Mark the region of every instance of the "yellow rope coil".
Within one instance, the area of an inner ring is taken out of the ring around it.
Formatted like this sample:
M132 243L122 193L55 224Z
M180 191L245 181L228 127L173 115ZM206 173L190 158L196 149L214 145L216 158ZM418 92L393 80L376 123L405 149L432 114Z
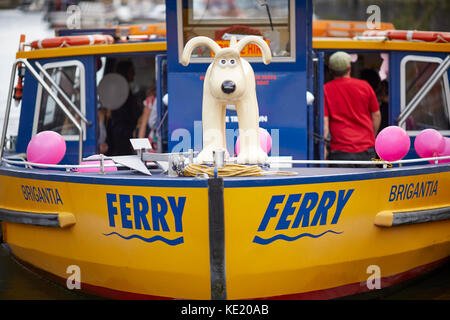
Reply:
M265 171L261 169L258 165L248 165L232 164L228 164L223 167L217 169L217 175L221 177L245 177L271 175L296 175L296 172L280 171ZM185 176L195 177L199 174L206 174L210 177L214 177L214 167L204 165L194 164L190 164L186 166L184 172Z
M385 165L386 165L387 168L389 168L393 167L392 163L389 162L381 159L373 158L370 160L380 162Z

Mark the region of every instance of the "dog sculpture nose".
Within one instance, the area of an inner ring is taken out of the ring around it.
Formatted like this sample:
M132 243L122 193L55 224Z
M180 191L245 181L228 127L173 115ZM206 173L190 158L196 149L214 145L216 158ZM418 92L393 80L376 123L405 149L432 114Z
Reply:
M235 83L232 81L224 81L222 84L221 88L224 93L229 94L233 93L235 91L236 87Z

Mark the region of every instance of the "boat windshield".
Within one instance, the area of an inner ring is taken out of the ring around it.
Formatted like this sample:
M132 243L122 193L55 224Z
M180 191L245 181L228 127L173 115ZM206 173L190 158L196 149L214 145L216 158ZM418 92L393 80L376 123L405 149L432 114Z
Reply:
M40 85L38 91L37 105L33 129L33 134L47 130L51 130L60 133L67 140L78 140L78 130L61 109L56 106L56 103ZM48 74L52 77L55 82L64 92L78 109L85 115L85 106L84 97L85 93L84 82L84 69L82 64L77 61L67 61L69 62L49 63L44 66ZM73 110L69 109L73 116L80 122L79 116ZM63 97L53 89L60 99ZM52 87L51 83L46 80L48 85Z
M423 98L411 114L406 120L406 129L409 131L419 131L424 129L431 128L442 131L450 131L450 126L449 115L448 80L443 76ZM405 81L406 104L408 104L437 68L439 64L438 62L414 60L409 58L404 67Z
M247 35L254 35L262 37L270 46L275 61L280 61L284 58L293 56L292 46L294 40L293 33L293 12L294 2L290 0L276 0L270 1L256 0L183 0L183 10L179 12L183 30L179 30L180 43L184 45L192 38L198 36L206 36L214 40L222 47L227 47L232 35L238 40ZM260 49L250 43L240 54L247 57L261 57ZM192 55L194 62L196 58L213 56L208 48L197 48Z

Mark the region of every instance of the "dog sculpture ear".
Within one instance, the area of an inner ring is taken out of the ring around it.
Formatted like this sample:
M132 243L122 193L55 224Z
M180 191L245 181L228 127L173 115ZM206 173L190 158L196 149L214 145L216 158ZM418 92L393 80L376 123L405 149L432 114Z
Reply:
M255 36L246 36L240 41L239 41L235 47L240 53L249 43L253 43L257 45L261 50L264 64L268 64L271 62L272 58L271 50L270 49L266 42L259 37Z
M194 38L193 38L188 41L185 46L181 57L180 62L182 65L187 66L189 63L192 52L196 47L201 46L208 46L212 51L213 49L214 54L217 54L220 49L221 49L219 45L211 39L207 37L203 36L199 36Z

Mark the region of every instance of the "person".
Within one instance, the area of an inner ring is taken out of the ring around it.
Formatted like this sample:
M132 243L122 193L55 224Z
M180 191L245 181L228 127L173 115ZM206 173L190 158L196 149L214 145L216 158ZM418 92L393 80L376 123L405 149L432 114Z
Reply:
M141 116L138 122L138 138L144 138L148 137L154 133L152 132L155 128L154 117L151 116L156 115L156 90L154 86L153 86L147 90L146 94L146 98L143 102L144 108Z
M363 69L360 74L360 78L368 82L374 91L377 97L379 107L380 107L381 118L381 122L379 128L380 132L384 128L388 126L389 111L388 108L389 99L388 94L388 83L386 79L382 81L380 76L378 72L373 69Z
M107 137L107 127L109 119L108 111L105 107L100 107L97 112L98 122L99 123L98 130L98 137L97 141L99 150L97 151L101 154L106 154L108 150Z
M110 119L107 137L108 151L108 155L113 156L134 154L134 151L130 142L129 139L133 137L134 133L139 117L141 116L142 108L137 98L132 94L131 85L128 97L124 104L119 108L111 112L111 119ZM131 61L120 61L117 65L116 72L124 76L129 84L134 80L134 68Z
M375 142L375 137L380 125L381 117L376 95L374 91L367 81L356 79L351 77L351 56L345 52L339 51L331 55L329 59L329 67L334 79L324 85L324 137L331 135L330 148L329 155L325 149L326 158L329 160L353 160L368 161L377 156L374 148ZM346 167L361 167L358 165L346 165Z

